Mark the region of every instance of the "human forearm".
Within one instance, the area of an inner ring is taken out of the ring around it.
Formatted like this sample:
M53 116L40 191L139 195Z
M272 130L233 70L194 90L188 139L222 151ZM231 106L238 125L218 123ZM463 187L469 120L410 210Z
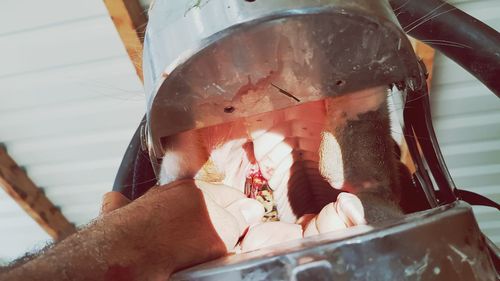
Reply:
M0 280L165 280L173 271L225 254L225 247L212 226L200 191L189 182L180 183L176 186L155 188L142 197L126 206L103 216L87 227L56 245L38 257L7 272L0 276Z
M38 257L30 261L12 269L0 276L2 280L124 280L133 280L142 273L137 268L138 261L140 256L139 252L134 253L134 247L131 245L123 245L130 239L124 239L119 236L128 235L116 228L115 217L110 217L97 221L80 232L69 237ZM164 269L167 274L171 271L168 267Z

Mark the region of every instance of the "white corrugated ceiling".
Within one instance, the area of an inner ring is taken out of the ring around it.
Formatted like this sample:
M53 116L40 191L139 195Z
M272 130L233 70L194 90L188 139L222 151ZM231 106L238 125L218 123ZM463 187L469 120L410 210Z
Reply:
M97 216L102 195L111 188L119 164L129 141L144 112L144 97L141 84L105 7L101 0L3 0L0 6L0 142L5 144L9 153L37 184L43 188L47 196L58 206L69 220L78 225L87 223ZM2 190L0 198L0 259L9 260L49 238L38 225L19 208Z
M499 203L500 199L500 99L468 73L455 63L440 53L436 53L434 65L434 77L432 82L431 97L433 120L437 136L448 167L457 187L479 193ZM495 29L500 31L500 0L480 0L473 1L455 0L451 2L458 7L486 23ZM492 208L484 207L474 207L475 214L484 233L489 236L492 241L500 246L500 212Z
M102 194L110 189L123 153L143 113L144 99L140 82L101 0L2 0L0 12L0 107L0 141L6 145L11 156L26 169L30 177L45 190L47 195L71 221L77 224L85 224L97 215ZM443 144L443 151L458 185L485 194L498 202L500 178L500 102L470 76L438 54L435 64L435 76L432 92L436 130ZM46 241L50 238L0 189L0 260L10 260ZM496 0L482 1L453 1L496 28L500 28L500 2ZM486 208L477 208L477 215L484 230L498 244L500 240L499 214Z

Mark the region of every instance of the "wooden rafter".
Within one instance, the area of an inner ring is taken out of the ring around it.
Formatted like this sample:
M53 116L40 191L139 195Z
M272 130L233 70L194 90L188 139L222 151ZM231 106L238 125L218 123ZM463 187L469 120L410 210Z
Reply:
M104 0L105 4L123 43L141 81L143 81L142 68L142 56L144 32L148 19L138 0Z
M75 226L67 220L61 212L45 195L41 189L37 187L34 183L28 176L16 163L8 154L4 147L0 146L0 185L53 239L59 240L76 231Z

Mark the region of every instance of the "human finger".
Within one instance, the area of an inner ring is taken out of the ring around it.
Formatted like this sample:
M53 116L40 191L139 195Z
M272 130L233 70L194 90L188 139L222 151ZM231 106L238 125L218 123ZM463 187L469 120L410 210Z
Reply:
M302 238L302 228L300 225L281 222L268 222L259 224L250 228L246 235L241 243L241 248L242 252L246 252L277 244L285 242Z
M323 208L317 216L315 225L319 233L325 233L329 232L343 229L347 228L347 226L343 219L338 214L334 203L330 203L323 207Z
M231 213L238 221L243 228L249 227L247 226L260 222L265 212L265 210L261 203L256 200L248 198L241 192L231 187L221 184L215 184L199 181L195 181L197 186L201 189L204 194L212 199L216 203Z
M304 226L304 237L306 237L318 234L339 230L358 225L365 225L366 221L364 217L364 209L358 197L349 193L340 193L337 198L336 202L326 205L315 218L305 218L310 221ZM304 217L300 219L304 221ZM303 221L302 225L304 225Z
M301 225L303 229L305 229L311 221L313 219L316 217L316 214L305 214L299 218L296 222L297 224Z
M280 142L270 149L267 153L263 155L258 155L260 156L257 160L262 173L265 178L269 180L274 174L278 164L283 160L286 156L291 155L293 148L285 142Z
M228 252L233 250L237 243L241 235L240 224L236 218L227 210L215 202L212 198L207 196L203 192L204 200L206 205L210 220L214 228L218 235L225 245Z
M123 195L122 193L114 191L112 191L104 194L102 198L102 202L101 206L100 215L103 215L126 205L131 202L128 198Z
M363 206L360 200L356 195L344 192L339 194L335 203L335 210L338 215L348 227L358 225L363 225L367 223L365 219Z
M241 199L248 198L242 192L232 187L227 186L222 184L212 183L204 182L206 181L195 180L195 184L198 188L202 190L204 194L212 199L212 200L223 208L227 207L234 202Z
M303 228L304 229L303 234L304 237L308 237L316 235L320 234L319 233L319 232L316 225L316 217L312 218Z
M261 167L263 175L268 180L272 174L275 163L275 161L279 161L278 157L279 159L284 153L286 156L287 147L283 142L285 138L284 128L279 127L281 131L275 130L270 132L266 132L257 138L253 139L254 150L254 154L259 166L261 162L264 167ZM270 151L271 153L275 147L276 149L276 156L272 157L276 159L273 159L269 157L265 159L267 155L271 156Z
M261 222L265 212L264 206L256 200L248 198L243 198L245 199L240 199L234 202L225 208L229 213L235 217L239 225L240 235L242 235L248 227L257 224Z
M257 223L261 221L265 211L263 206L256 200L247 198L243 193L231 187L226 186L222 184L214 184L201 181L195 181L196 186L201 190L204 196L210 218L217 232L227 247L228 251L232 250L239 238L249 226Z

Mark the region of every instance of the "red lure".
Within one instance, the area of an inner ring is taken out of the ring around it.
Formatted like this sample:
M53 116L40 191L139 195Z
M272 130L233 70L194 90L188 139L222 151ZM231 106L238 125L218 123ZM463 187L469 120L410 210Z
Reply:
M265 208L265 213L263 221L275 221L279 220L273 196L273 192L269 185L267 180L263 176L259 168L256 164L255 166L251 168L246 178L244 192L247 197L258 200Z

